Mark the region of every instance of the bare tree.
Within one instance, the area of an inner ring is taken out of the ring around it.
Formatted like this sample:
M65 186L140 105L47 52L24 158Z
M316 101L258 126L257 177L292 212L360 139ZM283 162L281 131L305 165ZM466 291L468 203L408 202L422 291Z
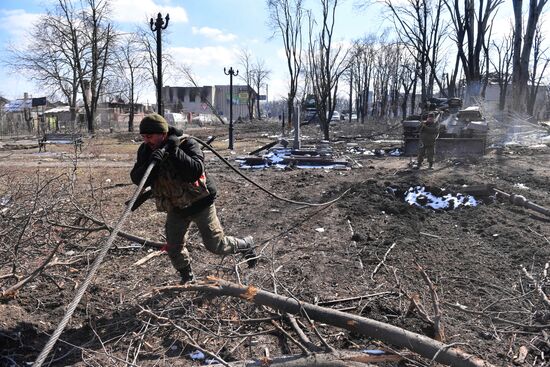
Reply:
M145 69L147 60L143 56L141 49L141 44L138 35L134 33L126 37L121 37L119 42L116 46L114 71L113 80L117 82L117 87L115 91L116 95L128 101L130 107L129 111L128 126L128 131L131 132L134 130L134 125L135 105L139 99L139 92L145 81Z
M505 37L498 45L496 42L491 42L496 52L496 58L494 57L490 58L491 65L493 66L493 74L499 86L499 110L503 111L505 107L508 88L511 78L512 52L512 43L513 35Z
M71 44L75 60L85 107L88 130L92 134L95 130L95 116L104 81L105 73L107 69L111 52L111 47L114 42L114 34L112 26L108 20L109 9L107 0L88 0L81 2L82 9L76 10L71 0L59 0L59 8L69 31Z
M526 111L526 106L527 86L529 78L529 63L533 44L534 36L542 11L548 0L529 0L528 17L524 34L523 23L523 0L513 0L514 20L514 29L513 58L512 85L514 98L512 107L515 111L522 112Z
M74 32L70 24L63 21L64 14L60 5L51 10L47 10L46 15L42 16L32 28L29 35L31 42L21 49L18 45L11 45L9 49L11 57L8 62L11 68L19 72L24 71L44 90L51 96L58 94L62 95L70 107L72 123L76 123L78 90L80 83L80 76L76 64L76 59L82 52L82 46L75 43L73 37Z
M240 52L239 57L239 61L241 68L238 77L246 83L248 95L247 102L248 117L250 121L253 119L254 108L255 102L255 94L252 87L253 83L253 73L252 56L251 52L247 49L242 48Z
M265 86L271 72L270 70L266 69L265 62L263 59L259 59L254 63L252 73L252 81L259 96L260 94L260 89ZM257 111L258 117L261 121L262 117L260 107L260 100L258 97L256 101L257 103Z
M461 0L444 0L450 14L455 30L454 38L456 43L458 52L457 56L460 60L463 68L466 82L466 97L467 103L471 103L472 99L481 95L482 85L482 69L485 63L488 63L487 46L490 42L490 26L499 6L504 0L487 0L484 4L483 0L479 3L479 7L476 12L474 0L464 0L461 8Z
M308 58L308 66L319 118L323 132L325 140L329 140L329 123L332 117L335 107L339 79L349 66L347 58L348 50L344 50L342 45L333 45L333 39L336 11L338 4L338 0L321 0L322 15L322 19L318 33L314 32L314 20L310 15Z
M352 48L350 56L350 64L353 70L354 76L354 87L357 97L356 108L359 118L363 124L367 113L374 60L376 36L371 35L355 42Z
M533 47L533 64L530 72L528 89L527 94L527 113L532 116L535 114L535 106L541 83L543 77L550 61L546 55L547 48L542 48L544 37L539 24L536 29ZM541 61L543 67L539 69Z
M442 0L407 0L403 1L389 0L383 0L390 10L395 27L400 40L407 48L410 54L415 58L418 69L417 75L420 81L421 89L421 97L423 101L433 93L433 85L435 81L442 90L441 82L436 73L439 58L440 46L442 36L441 27ZM412 87L416 90L416 86Z
M411 90L416 79L416 69L415 65L414 60L409 59L405 59L401 69L401 73L400 77L401 85L403 92L403 97L401 101L401 112L404 119L407 116L408 110L409 97L411 93ZM414 105L411 105L411 112L414 112Z
M302 21L304 12L303 7L302 0L267 0L267 4L269 11L269 17L271 26L275 32L279 32L282 38L287 60L287 66L289 73L289 89L287 101L287 114L289 123L292 119L292 115L295 97L297 93L300 73L302 66Z

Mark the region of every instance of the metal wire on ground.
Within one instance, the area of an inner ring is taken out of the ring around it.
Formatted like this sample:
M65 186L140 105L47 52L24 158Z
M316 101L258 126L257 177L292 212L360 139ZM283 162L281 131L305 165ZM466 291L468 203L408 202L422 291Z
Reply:
M42 365L68 323L80 301L107 253L126 219L131 212L132 207L145 186L145 183L157 161L152 161L148 167L132 197L127 203L124 211L101 250L99 254L95 259L89 272L77 292L71 303L67 306L67 310L63 318L35 361L32 367L40 367ZM287 199L271 192L246 176L234 167L212 147L207 143L199 139L194 137L195 140L205 147L210 150L230 168L240 176L262 191L275 198L282 201L294 204L317 207L322 206L327 206L337 201L347 194L351 189L347 190L337 198L327 202L321 203L311 203L298 201Z
M156 161L152 161L145 172L142 179L120 218L101 250L99 254L95 259L90 270L85 279L77 291L76 295L67 307L67 310L63 318L54 332L35 361L32 367L41 367L66 326L97 271L122 226L122 225L130 213L134 203L144 187L145 183L156 163Z
M351 190L351 188L346 190L346 191L336 198L330 201L321 203L311 203L293 200L285 198L271 192L242 173L237 169L228 161L223 157L212 147L207 143L198 138L194 137L192 138L211 151L221 160L232 170L247 181L262 191L275 198L282 201L290 203L299 205L312 206L324 206L329 205L339 200Z

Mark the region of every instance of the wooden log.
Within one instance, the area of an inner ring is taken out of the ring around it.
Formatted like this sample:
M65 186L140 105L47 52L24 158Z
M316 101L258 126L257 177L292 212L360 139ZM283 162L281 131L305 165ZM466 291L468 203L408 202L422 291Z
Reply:
M207 281L193 283L182 286L171 286L156 288L155 291L172 291L177 290L206 292L218 296L229 296L241 298L258 305L268 306L282 312L293 314L306 314L311 319L338 327L389 343L400 348L406 348L424 357L446 365L458 367L497 367L480 358L427 337L389 324L355 315L314 305L309 303L299 301L294 298L279 295L259 289L253 286L243 286L217 278L209 277Z
M266 150L278 144L279 142L279 140L275 141L274 141L267 144L249 153L249 155L255 155L264 150Z
M236 160L243 161L248 165L264 165L266 164L266 160L264 158L255 156L239 156L241 157L237 157Z
M228 363L232 366L247 367L261 367L265 366L276 367L378 367L378 363L391 362L395 364L404 358L399 355L392 354L380 355L367 355L369 354L353 351L338 351L330 353L316 353L308 355L297 355L273 357L274 358L265 357L257 360L234 362ZM214 364L213 367L221 367L221 364ZM371 363L377 363L376 365Z

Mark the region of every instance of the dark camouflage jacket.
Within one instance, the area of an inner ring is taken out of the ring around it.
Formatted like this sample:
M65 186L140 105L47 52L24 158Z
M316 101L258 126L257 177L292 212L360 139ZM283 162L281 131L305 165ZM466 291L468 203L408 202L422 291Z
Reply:
M193 214L212 204L216 195L216 190L213 180L205 173L204 164L204 155L198 143L192 137L182 137L178 148L155 166L146 183L146 187L151 186L153 195L158 211L166 211L177 210L182 211L186 214ZM152 151L145 143L139 147L137 154L137 160L130 174L132 181L138 185L151 160ZM171 128L168 134L174 134L175 130Z

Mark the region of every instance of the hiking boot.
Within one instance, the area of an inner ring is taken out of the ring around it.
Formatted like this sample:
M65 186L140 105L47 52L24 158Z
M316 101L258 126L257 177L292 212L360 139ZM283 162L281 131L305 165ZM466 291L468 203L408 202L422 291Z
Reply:
M252 268L256 266L257 262L257 255L254 248L254 241L252 236L248 236L242 239L238 239L235 250L236 253L241 253L245 259L249 267Z
M189 282L193 282L195 279L190 265L180 270L179 271L181 277L180 284L183 285Z

